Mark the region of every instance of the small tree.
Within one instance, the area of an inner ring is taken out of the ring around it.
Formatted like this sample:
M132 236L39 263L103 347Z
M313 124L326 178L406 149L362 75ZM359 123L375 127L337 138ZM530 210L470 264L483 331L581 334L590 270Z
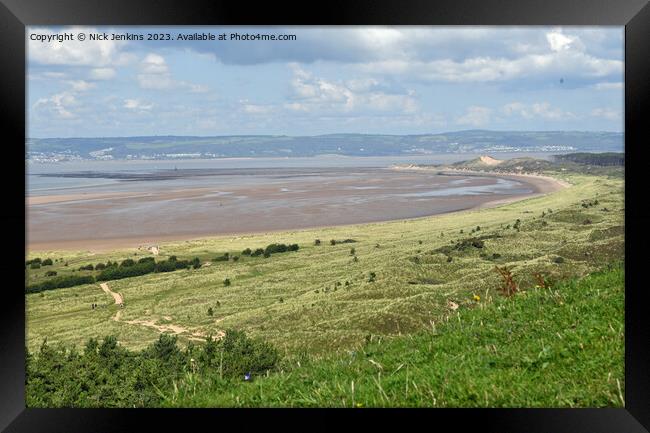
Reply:
M506 268L505 265L502 269L495 265L495 270L499 273L503 280L501 285L498 289L503 295L509 297L515 294L518 290L518 285L514 280L511 271Z

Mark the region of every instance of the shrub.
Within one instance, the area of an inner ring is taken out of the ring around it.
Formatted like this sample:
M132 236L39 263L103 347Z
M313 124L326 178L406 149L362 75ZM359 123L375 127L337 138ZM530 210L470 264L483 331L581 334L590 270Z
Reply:
M264 249L260 248L258 248L250 255L253 256L259 256L263 254L264 254Z
M106 265L103 263L97 263L99 264L95 265L95 270L102 270L106 268Z
M155 262L155 259L152 257L146 257L139 259L137 263Z
M374 272L370 272L368 280L368 282L374 282L376 278L376 273Z
M49 277L58 275L56 271L47 271L45 274L45 276Z
M276 349L270 344L260 340L247 337L244 332L232 330L227 330L224 338L219 342L222 349L223 359L221 370L223 375L232 377L241 376L248 373L253 374L258 374L263 373L275 367L280 358Z
M223 281L223 285L226 286L226 287L231 285L231 281L227 278Z
M356 252L355 248L351 248L350 251L350 255L354 256Z
M331 240L330 241L330 245L332 245L332 246L336 245L337 241L333 239Z
M228 256L224 254L225 255L219 256L213 259L214 262L217 262L228 261Z
M314 242L314 245L319 246L317 245L321 245L321 241L320 239L316 239Z
M264 258L269 258L271 254L268 252L264 252L263 255Z
M212 307L209 307L207 311L207 313L209 316L213 316L213 311Z
M187 260L177 260L171 261L171 260L169 261L175 264L176 269L188 269L191 267L191 263Z
M299 245L297 244L290 244L288 247L288 251L294 252L299 250Z
M559 264L561 264L565 261L563 257L559 256L558 256L553 259L554 263Z
M484 246L484 241L477 239L476 239L471 242L471 243L473 247L478 248L483 248Z
M135 263L132 259L127 259L121 262L120 267L130 267L136 264Z
M177 336L162 333L159 338L149 349L150 354L155 358L165 362L169 362L175 359L178 359L181 353L177 345Z
M27 260L25 263L26 265L30 265L34 263L36 263L40 264L41 262L41 258L35 258L31 260Z
M178 262L176 261L169 260L165 261L161 261L155 264L155 272L171 272L176 270Z
M146 262L134 264L126 266L115 267L115 266L108 267L101 272L97 277L97 281L105 281L125 278L143 275L153 272L157 269L156 263L152 261L146 261Z
M447 256L447 260L446 258L447 263L448 263L452 262L453 258L451 256Z
M48 266L53 264L53 263L52 259L48 258L44 260L43 260L41 264L43 266Z
M239 260L239 256L233 256L232 259L235 263L237 261Z
M190 264L193 269L197 269L201 267L200 259L198 257L194 257L190 262Z
M282 253L287 251L288 249L287 245L283 244L278 244L274 243L267 246L265 250L265 253L270 253L268 254L277 253Z
M41 267L40 262L32 262L30 265L30 269L39 269Z
M80 271L85 270L90 270L90 271L94 270L94 266L91 264L87 264L89 265L81 266L79 269Z
M506 268L507 267L500 268L496 265L495 269L501 276L503 280L502 284L497 289L505 296L509 297L515 294L518 290L518 285L514 280L511 271Z
M90 284L95 282L95 278L92 276L84 276L73 275L69 276L61 276L35 284L26 287L26 293L36 293L41 291L57 289L58 288L65 288L85 284Z
M250 256L252 252L253 251L249 248L247 248L243 250L241 254L245 256Z

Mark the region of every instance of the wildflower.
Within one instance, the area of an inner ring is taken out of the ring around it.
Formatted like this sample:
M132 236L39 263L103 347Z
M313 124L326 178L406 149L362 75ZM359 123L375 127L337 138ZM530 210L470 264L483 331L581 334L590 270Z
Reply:
M251 378L251 373L249 373L251 372L247 373L244 375L244 379L245 381L249 381Z
M473 297L473 299L477 302L481 300L479 299L481 299L479 295L474 294Z
M363 405L362 403L358 403L357 402L356 407L360 408L364 406Z

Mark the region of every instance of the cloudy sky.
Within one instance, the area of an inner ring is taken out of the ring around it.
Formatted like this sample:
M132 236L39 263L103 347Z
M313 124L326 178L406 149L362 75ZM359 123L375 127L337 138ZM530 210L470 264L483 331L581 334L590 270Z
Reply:
M576 130L623 131L623 102L624 38L623 27L407 27L167 27L102 27L28 28L28 63L28 137L96 137L101 136L269 134L308 135L349 132L399 134L431 133L468 129L519 130ZM196 32L255 34L295 34L295 41L88 41L42 42L30 40L30 34L46 35L63 33L95 32L145 34L149 32L189 35Z

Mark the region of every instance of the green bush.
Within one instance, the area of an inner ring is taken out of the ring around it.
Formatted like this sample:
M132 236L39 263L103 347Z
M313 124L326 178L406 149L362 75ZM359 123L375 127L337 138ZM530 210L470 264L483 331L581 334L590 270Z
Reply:
M253 374L261 374L275 367L280 358L276 349L270 344L260 340L247 337L244 332L232 330L227 330L225 336L218 344L223 351L223 361L221 370L224 376L237 377L248 373Z
M65 288L85 284L90 284L95 282L95 278L92 276L86 276L73 275L69 276L61 276L38 283L26 287L26 293L36 293L41 291L57 289L58 288Z
M80 271L85 270L90 270L90 271L94 270L94 266L91 264L87 264L89 265L81 266L79 269Z
M247 248L243 250L241 254L245 256L250 256L252 254L252 250L249 248Z
M125 266L116 267L112 266L105 269L97 276L97 281L104 281L113 280L137 276L143 275L154 272L158 265L152 261L147 261L142 263L135 263Z
M226 278L223 282L223 285L226 286L226 287L231 285L231 283L230 279Z
M43 266L48 266L53 264L53 263L52 259L48 258L44 260L43 260L41 264Z

